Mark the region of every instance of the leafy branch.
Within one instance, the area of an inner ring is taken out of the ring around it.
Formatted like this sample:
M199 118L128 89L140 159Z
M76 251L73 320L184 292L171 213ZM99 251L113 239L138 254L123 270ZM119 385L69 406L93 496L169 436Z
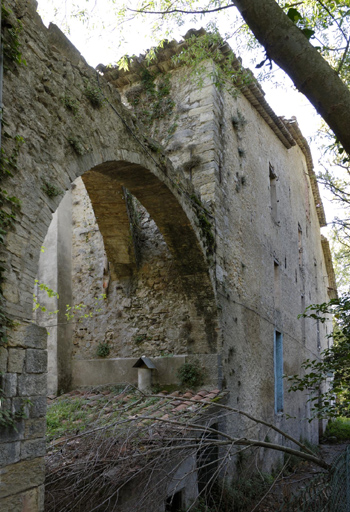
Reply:
M291 384L289 392L309 390L312 394L309 400L312 406L313 417L322 418L333 418L339 416L350 417L350 295L345 293L342 297L333 299L327 303L318 304L309 306L300 317L307 318L323 323L332 315L335 322L333 332L327 336L333 340L333 345L322 352L319 359L308 359L302 363L302 368L306 373L302 376L298 375L286 376L287 381Z

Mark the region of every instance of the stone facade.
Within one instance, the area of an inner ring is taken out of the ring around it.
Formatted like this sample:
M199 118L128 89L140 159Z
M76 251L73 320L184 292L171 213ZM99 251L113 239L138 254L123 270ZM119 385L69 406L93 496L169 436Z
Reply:
M327 300L335 285L326 241L321 241L320 228L325 221L307 145L294 120L288 122L276 117L266 103L260 88L253 80L237 88L242 92L233 96L224 88L219 90L211 80L217 65L208 59L201 89L192 80L186 68L176 66L170 58L188 43L169 43L145 74L145 61L135 59L128 72L101 68L98 76L54 24L46 30L36 12L34 0L9 3L24 25L20 38L27 67L14 64L5 72L4 101L8 132L26 139L18 157L17 172L6 180L6 190L21 200L14 227L6 236L6 249L1 255L5 271L1 289L6 302L6 314L15 321L7 342L0 350L4 407L13 411L24 405L27 418L18 421L18 430L2 429L0 438L1 506L8 510L43 510L42 498L46 383L46 329L32 323L32 298L35 276L47 277L60 294L59 314L49 320L49 389L61 391L75 385L136 381L136 370L129 370L140 354L155 357L160 385L176 382L176 369L184 360L199 359L207 381L228 389L230 403L286 430L295 436L317 441L318 425L308 422L306 396L284 395L284 403L276 405L276 358L282 355L274 347L283 340L283 373L297 373L304 358L318 357L325 343L326 324L317 326L296 318L308 304ZM102 309L84 323L65 324L65 304L82 302L91 310ZM224 427L238 435L245 435L246 423L238 420ZM107 358L95 357L100 342L110 346ZM265 453L261 462L267 469L272 462ZM47 325L48 320L38 315L37 324ZM233 69L239 71L239 61L233 61ZM222 47L222 59L230 51ZM296 419L287 420L283 412Z

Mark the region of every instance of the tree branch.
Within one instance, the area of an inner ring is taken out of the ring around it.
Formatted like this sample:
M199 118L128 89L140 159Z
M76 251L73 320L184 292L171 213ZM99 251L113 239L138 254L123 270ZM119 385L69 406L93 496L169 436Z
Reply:
M231 7L235 7L234 4L233 4L213 9L206 9L195 11L190 10L190 11L179 9L174 9L162 11L152 11L140 10L136 10L129 8L127 8L127 10L133 12L141 14L150 14L165 15L178 13L183 14L207 14L220 11L231 8Z

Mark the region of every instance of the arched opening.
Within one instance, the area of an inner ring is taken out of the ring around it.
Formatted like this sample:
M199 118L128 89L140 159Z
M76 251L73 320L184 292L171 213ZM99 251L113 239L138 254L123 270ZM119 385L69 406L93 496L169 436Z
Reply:
M55 316L40 312L36 314L39 325L48 327L48 393L54 395L78 386L134 382L137 377L131 360L143 355L162 359L159 364L157 379L161 385L175 383L177 369L185 360L185 356L204 356L216 353L216 307L208 267L192 225L179 202L166 185L141 165L115 161L102 164L86 172L72 184L72 189L66 193L54 215L44 243L39 266L38 281L58 292L59 298L54 296L49 299L48 311L59 310ZM42 305L48 292L38 290L38 302ZM66 309L68 303L70 308L83 303L79 310Z

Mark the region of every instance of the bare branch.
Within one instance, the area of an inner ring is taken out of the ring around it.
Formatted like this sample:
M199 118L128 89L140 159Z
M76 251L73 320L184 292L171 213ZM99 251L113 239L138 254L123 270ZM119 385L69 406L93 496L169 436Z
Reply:
M148 14L165 15L178 13L183 14L207 14L220 11L234 7L234 3L226 6L220 7L213 9L205 9L196 11L192 10L173 9L162 11L156 11L136 10L128 8L126 9L129 11L134 12L140 14Z

